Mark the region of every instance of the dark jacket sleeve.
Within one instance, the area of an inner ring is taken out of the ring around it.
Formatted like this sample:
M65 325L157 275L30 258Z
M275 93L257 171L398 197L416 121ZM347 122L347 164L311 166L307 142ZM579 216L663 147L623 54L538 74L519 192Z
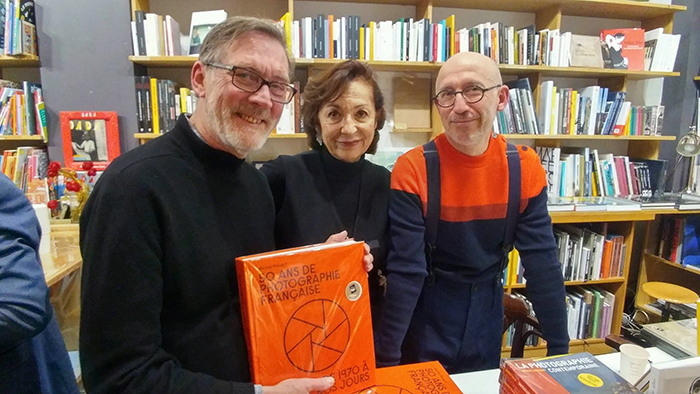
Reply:
M4 175L0 173L0 354L7 350L15 347L21 342L35 336L43 331L52 318L53 310L50 304L48 291L38 253L41 234L40 226L33 208L22 192Z
M530 199L524 211L521 215L516 232L515 246L518 250L522 259L528 296L532 303L548 346L548 355L564 354L568 353L569 339L567 328L566 296L564 283L560 264L558 260L556 242L553 235L551 220L546 206L547 196L545 187L537 196Z
M389 198L390 247L386 265L387 277L387 289L380 316L378 331L375 335L375 352L378 366L398 365L401 357L401 346L405 337L427 275L427 271L424 250L424 236L425 228L421 202L417 190L395 189L394 184L403 185L402 178L414 178L414 173L407 160L399 158L392 173L392 187Z
M271 191L272 193L275 205L275 212L279 213L282 207L285 198L286 178L284 162L281 156L276 159L268 162L263 165L260 170L266 177Z
M165 258L161 245L168 240L161 239L159 223L167 219L166 215L160 215L157 200L151 193L144 176L121 173L105 173L93 192L81 216L80 230L81 238L81 250L84 262L82 282L82 305L80 329L80 355L84 385L89 393L229 393L254 394L253 384L223 381L205 374L183 369L175 358L161 347L160 315L163 298L163 262Z

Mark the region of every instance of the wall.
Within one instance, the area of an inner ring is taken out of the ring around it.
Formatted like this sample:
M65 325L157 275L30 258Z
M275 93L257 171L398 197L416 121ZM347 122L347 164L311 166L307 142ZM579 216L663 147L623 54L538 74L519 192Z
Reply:
M38 37L41 66L40 71L47 111L49 130L49 155L52 160L62 160L61 137L59 111L116 111L119 115L120 140L122 152L137 145L132 135L136 131L134 80L134 68L128 57L132 51L130 32L130 6L127 0L95 0L91 1L64 0L60 1L40 1L35 4L38 23Z

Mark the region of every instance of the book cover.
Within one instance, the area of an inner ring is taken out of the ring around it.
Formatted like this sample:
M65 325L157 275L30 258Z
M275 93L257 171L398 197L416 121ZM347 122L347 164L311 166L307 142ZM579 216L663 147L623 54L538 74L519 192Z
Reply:
M649 376L649 388L648 393L653 394L683 394L690 393L694 394L700 392L700 357L695 357L686 359L670 361L658 364L652 364Z
M570 49L571 63L570 65L574 67L580 67L603 68L603 62L601 48L601 42L599 37L573 34L571 36L571 45Z
M335 385L329 390L338 393L355 393L375 384L375 356L372 344L373 339L367 277L363 263L364 247L362 242L347 241L342 243L320 244L237 258L236 260L243 318L253 382L264 385L274 385L287 378L335 376Z
M642 393L589 353L584 352L575 354L564 355L538 359L519 359L507 360L502 363L502 374L506 374L505 379L524 388L526 392L554 394L583 393Z
M422 363L410 364L376 369L376 381L375 385L357 394L407 394L411 393L416 394L424 393L437 394L461 394L462 392L457 386L446 371L438 361L431 361Z
M605 29L600 31L600 39L602 46L602 57L605 68L609 68L635 70L644 70L645 46L644 30L637 28L625 28L623 29Z
M208 11L194 12L192 13L190 33L190 42L189 55L198 55L205 37L213 27L227 19L227 13L223 10L216 10L214 11Z

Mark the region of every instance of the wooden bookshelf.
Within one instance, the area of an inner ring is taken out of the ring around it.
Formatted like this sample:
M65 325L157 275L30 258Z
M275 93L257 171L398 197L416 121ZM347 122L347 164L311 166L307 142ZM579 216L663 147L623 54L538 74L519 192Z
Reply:
M582 281L566 281L564 286L573 287L577 286L594 285L606 284L615 283L623 283L626 279L623 277L614 277L608 278L598 280ZM511 289L525 289L527 284L520 283L519 283L506 286Z
M43 137L39 135L0 135L0 141L43 141Z
M12 56L0 55L0 67L7 67L11 68L16 67L18 68L23 67L34 67L39 66L39 57L34 55L24 55Z
M600 223L615 222L649 221L655 219L655 214L653 213L641 210L643 211L634 211L612 212L607 211L591 212L554 212L550 213L553 224L580 223L589 223L596 222Z
M673 77L680 76L680 72L659 72L596 68L531 66L519 65L506 65L502 64L498 66L503 75L515 75L540 74L545 77L605 78L610 77L626 77L632 80L639 80L663 77ZM380 61L369 61L367 63L376 71L430 72L437 73L442 65L441 62ZM133 63L148 67L163 68L188 68L194 64L198 57L192 56L128 56ZM296 67L306 67L320 69L328 68L344 61L335 59L314 59L301 58L293 60Z
M389 5L415 5L415 15L404 15L416 19L426 18L436 22L432 12L436 7L501 11L523 13L534 13L536 30L565 28L562 23L562 16L578 16L598 18L608 18L638 21L643 29L663 28L666 33L672 33L674 13L687 10L683 5L668 5L626 0L379 0L329 0L338 3L363 3ZM551 214L553 224L574 223L592 223L596 227L607 227L609 232L624 236L626 249L623 276L588 282L566 282L567 287L597 284L614 293L617 300L613 309L612 334L618 334L621 324L635 229L637 222L649 222L656 218L657 213L648 211L614 212L555 212ZM559 77L596 80L592 83L612 90L627 91L628 81L680 76L679 72L652 72L597 68L499 65L500 74L530 79L536 111L540 101L541 84L546 78ZM533 146L587 146L596 141L606 146L602 149L605 154L611 150L617 155L626 155L635 159L658 159L661 144L676 140L673 136L506 135L507 139ZM386 61L369 61L369 65L376 71L411 72L430 73L433 79L443 63ZM167 57L129 56L132 63L151 69L181 69L191 67L197 58L187 56ZM573 340L570 345L572 352L589 351L596 354L612 351L601 339ZM307 68L309 75L317 70L331 67L343 60L323 59L295 59L295 66L298 70ZM425 133L428 139L442 132L442 126L437 111L431 110L432 128L424 130L393 130L392 133ZM158 10L149 10L149 0L131 0L132 10L164 13L168 9L160 4ZM540 346L526 349L526 356L546 353L546 347ZM286 0L287 10L294 21L295 0ZM522 291L519 285L506 286L507 291ZM142 141L155 138L158 134L147 134ZM501 347L505 355L511 350L506 347ZM289 136L275 136L270 138L290 138ZM170 70L162 70L163 74L169 75ZM295 135L291 138L305 138Z

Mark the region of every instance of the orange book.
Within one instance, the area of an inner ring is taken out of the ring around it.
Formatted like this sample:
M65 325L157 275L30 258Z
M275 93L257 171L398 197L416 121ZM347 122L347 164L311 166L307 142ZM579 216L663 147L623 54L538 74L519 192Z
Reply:
M376 369L376 385L358 394L403 394L410 393L417 394L424 393L447 394L461 394L462 392L457 386L446 371L438 361L431 361L422 363L410 364Z
M255 383L263 385L274 385L288 378L334 376L335 384L329 391L335 394L354 393L373 385L375 380L375 360L367 275L363 265L364 247L362 242L349 241L340 243L320 244L236 258L241 304L252 378Z
M614 246L612 241L608 239L604 240L603 255L601 265L600 278L602 279L610 277L611 265L613 253L613 248Z

